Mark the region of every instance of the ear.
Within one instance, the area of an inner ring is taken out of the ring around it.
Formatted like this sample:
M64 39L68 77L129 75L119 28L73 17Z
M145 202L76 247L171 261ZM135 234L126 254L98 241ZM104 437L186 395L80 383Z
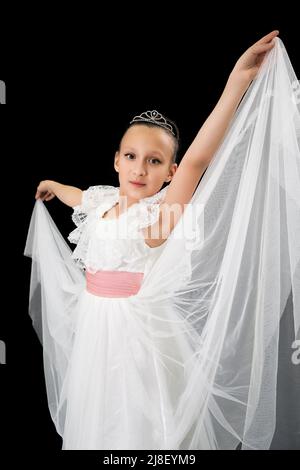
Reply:
M116 172L119 172L119 160L120 156L119 151L116 151L115 154L114 165L114 169L115 167Z
M169 182L171 181L173 177L176 172L178 166L175 162L170 168L168 177L167 178L165 181L165 182Z

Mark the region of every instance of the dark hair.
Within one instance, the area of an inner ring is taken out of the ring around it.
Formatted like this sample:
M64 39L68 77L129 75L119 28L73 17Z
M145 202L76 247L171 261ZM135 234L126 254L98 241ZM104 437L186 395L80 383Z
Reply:
M134 126L139 125L143 125L149 127L157 127L163 129L172 139L174 144L174 148L172 158L172 163L176 163L177 161L178 154L180 143L179 134L179 130L175 122L171 120L164 115L165 119L166 119L167 123L171 125L174 131L174 134L169 130L166 128L154 123L145 121L139 121L133 122L128 126L123 135L124 136L128 129Z

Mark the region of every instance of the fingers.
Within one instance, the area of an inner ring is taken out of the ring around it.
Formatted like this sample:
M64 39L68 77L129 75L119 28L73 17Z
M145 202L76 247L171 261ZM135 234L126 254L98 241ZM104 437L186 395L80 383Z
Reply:
M41 199L42 201L47 200L48 200L49 197L52 196L51 198L55 196L53 195L47 191L46 192L44 191L37 191L36 196L35 194L35 199Z
M47 201L49 201L55 197L55 196L56 195L51 192L47 191L46 195L44 196L44 200Z
M47 200L47 198L48 198L50 193L47 191L43 194L43 195L41 199L43 200L41 201Z
M279 35L279 30L273 30L273 31L263 37L258 41L254 44L257 45L267 43L271 41L277 36Z
M270 43L259 44L255 44L252 49L253 53L258 54L262 54L260 53L266 52L274 47L275 43L276 42L268 42Z
M39 190L40 186L41 185L38 185L35 196L35 199L40 199L43 194L43 190L42 192L40 188Z
M45 197L45 200L48 201L54 198L56 196L54 194L50 193L49 195Z

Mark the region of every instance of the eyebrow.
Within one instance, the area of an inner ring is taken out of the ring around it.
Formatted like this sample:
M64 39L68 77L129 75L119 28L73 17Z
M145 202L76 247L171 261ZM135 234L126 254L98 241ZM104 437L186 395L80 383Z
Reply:
M155 150L157 151L152 151L148 153L154 156L156 156L156 155L163 159L164 159L164 158L163 154L159 151ZM136 150L130 147L125 147L125 150L123 151L127 151L126 150L131 152L136 153Z

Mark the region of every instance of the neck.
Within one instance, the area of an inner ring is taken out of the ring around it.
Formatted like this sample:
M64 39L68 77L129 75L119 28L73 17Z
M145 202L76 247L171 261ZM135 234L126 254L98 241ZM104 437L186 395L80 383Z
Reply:
M120 190L119 195L119 200L117 206L119 213L123 213L122 212L127 210L129 207L138 202L139 202L139 199L135 199L131 198L125 194Z

